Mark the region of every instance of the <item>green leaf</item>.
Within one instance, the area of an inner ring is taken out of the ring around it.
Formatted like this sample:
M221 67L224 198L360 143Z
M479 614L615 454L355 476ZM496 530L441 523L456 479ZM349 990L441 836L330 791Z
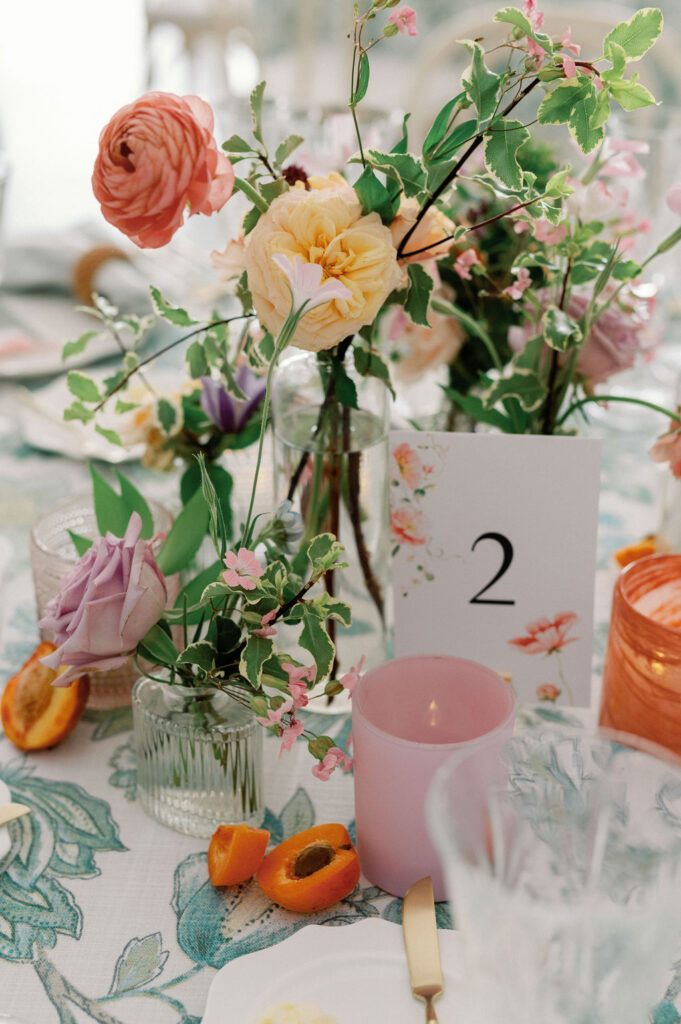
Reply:
M257 210L261 213L267 212L269 205L260 193L246 180L239 177L235 177L234 188L243 193L251 202Z
M110 443L123 448L123 445L119 435L115 430L103 428L99 424L95 424L95 432L102 436Z
M551 124L559 124L568 122L576 105L589 90L590 83L583 77L564 79L559 82L552 91L545 96L538 109L537 116L540 124L546 125Z
M315 682L319 682L330 673L335 655L335 648L323 623L320 619L306 604L303 608L303 627L298 642L300 647L311 653L316 667Z
M178 653L172 640L163 628L157 622L148 632L138 645L138 649L141 656L155 663L173 667L177 663Z
M399 206L399 194L393 197L380 180L372 168L367 165L353 186L362 206L363 213L377 212L385 224L391 223Z
M209 463L206 468L207 473L214 488L219 506L221 510L227 539L231 539L233 530L233 515L231 505L231 497L233 489L233 479L230 473L217 463Z
M395 394L392 387L389 366L376 349L367 346L360 341L354 341L354 361L357 372L362 376L372 376L382 381L389 389L394 398Z
M370 71L369 59L367 53L363 51L360 56L357 81L357 86L350 99L350 106L354 108L365 96L369 85Z
M484 122L494 114L497 104L497 100L501 79L484 64L483 50L479 43L468 40L460 40L472 55L472 63L464 72L462 76L462 83L469 98L477 110L479 119Z
M134 511L138 512L142 520L142 528L140 536L144 539L149 539L153 536L154 530L153 516L150 508L146 500L139 490L117 469L114 471L121 490L121 497L128 515L128 520L130 514Z
M94 540L80 535L69 529L67 531L73 543L79 558L92 546Z
M275 163L280 166L286 158L297 148L304 142L303 137L297 134L291 134L284 139L278 146L275 152Z
M465 94L460 93L445 104L435 118L427 134L423 144L422 151L423 156L426 161L438 147L446 135L452 113Z
M426 173L420 161L411 153L387 153L374 149L370 149L367 154L367 158L375 169L380 171L401 184L406 196L412 197L425 189Z
M115 404L115 410L116 414L123 414L133 410L139 408L140 403L136 402L128 402L121 399L118 399Z
M199 322L195 320L182 308L174 306L166 301L157 287L151 286L150 291L153 304L158 313L164 320L177 326L185 327L194 325Z
M553 46L549 37L542 33L537 33L529 20L519 9L512 7L506 7L496 13L493 20L499 22L507 23L512 25L519 30L522 35L528 36L540 45L550 55L553 51Z
M473 421L486 423L506 433L514 433L514 427L511 419L498 410L494 409L488 409L481 398L470 393L465 395L453 388L443 387L444 391L452 403L462 409Z
M620 23L614 27L604 40L604 55L609 58L610 46L614 43L621 47L628 61L637 61L649 50L661 33L663 22L662 12L656 8L645 8L637 11L629 21Z
M307 547L307 556L312 566L312 570L314 575L338 565L338 559L344 552L343 545L337 540L333 534L327 533L316 536Z
M245 140L238 135L234 134L222 143L222 149L229 153L250 153L254 152L252 146Z
M220 580L216 580L206 586L201 595L200 599L203 604L214 600L221 600L227 594L231 592L231 588L227 584ZM220 562L221 567L225 564Z
M613 42L609 46L608 58L612 64L612 69L601 71L601 77L602 81L609 82L621 79L624 73L626 66L626 56L623 48L618 44Z
M108 531L121 539L124 535L129 523L132 510L128 504L98 472L93 464L89 465L93 488L95 514L99 533L102 537Z
M334 361L333 366L333 373L335 381L335 386L336 396L342 405L357 410L359 409L357 390L355 383L349 375L340 361Z
M568 167L550 176L544 190L546 196L553 198L561 198L574 194L574 189L566 182L571 169Z
M85 407L80 401L74 401L71 405L64 410L63 417L66 422L75 420L85 423L91 422L95 416L94 411Z
M582 333L577 322L556 306L548 306L542 318L543 333L546 343L553 349L560 352L566 352L572 345L581 342Z
M192 577L179 592L173 607L173 612L169 615L173 622L183 621L173 613L177 611L181 612L184 606L185 597L188 607L199 604L206 588L212 583L218 581L219 574L224 568L224 564L220 561L215 561L212 565ZM197 623L201 617L202 610L198 609L188 613L188 623Z
M521 189L523 185L522 171L517 158L518 149L530 138L529 133L520 121L499 119L485 134L484 153L485 165L493 176L507 186L513 189Z
M260 218L262 211L255 206L246 213L243 219L242 224L243 231L245 236L249 234L255 226ZM248 306L244 306L244 311L246 312L251 308L252 304Z
M479 126L477 120L468 120L457 125L450 134L437 149L431 158L431 163L446 161L452 158L457 151L467 142L471 141L478 134ZM437 187L431 177L430 170L427 183L429 191Z
M656 256L662 254L668 251L681 241L681 226L673 231L670 235L666 236L658 246L655 252Z
M527 412L533 412L540 408L546 399L546 389L539 379L536 373L528 370L518 370L507 377L501 378L492 385L486 397L486 401L491 407L501 400L514 397Z
M266 82L262 81L255 86L250 95L249 104L253 127L253 134L257 141L264 145L262 130L262 110L264 94L266 86Z
M271 181L260 183L260 190L262 195L269 205L274 199L288 191L290 187L284 177L279 177Z
M199 641L190 644L180 653L177 659L178 663L195 665L200 668L206 671L210 670L214 666L216 651L212 644L206 641Z
M589 82L588 87L583 96L578 99L568 121L570 131L583 152L588 153L592 151L603 141L605 133L604 126L598 116L598 102L596 94L596 89L593 83Z
M245 644L240 661L239 670L254 687L259 688L262 683L263 665L273 655L274 646L272 638L255 636L251 634Z
M617 101L624 110L629 111L644 108L651 105L655 105L655 98L647 88L638 82L630 81L615 81L610 84L610 90L614 99Z
M621 260L615 264L612 276L619 281L629 281L638 277L642 270L641 264L634 260Z
M63 347L61 355L62 362L70 357L81 354L85 349L88 343L92 338L96 337L99 332L91 330L82 334L77 340L66 342Z
M208 375L209 369L204 349L200 341L197 340L192 343L187 350L185 358L189 373L192 378L197 380L203 376Z
M100 401L102 396L99 389L93 380L89 377L76 371L70 371L67 375L67 385L70 392L78 399L84 402L96 403Z
M157 562L164 575L171 575L186 568L198 550L205 535L209 520L209 511L201 489L197 489L190 500L177 517L164 542L157 558Z
M320 597L311 602L314 608L322 619L333 619L340 622L346 627L352 626L352 613L350 605L338 598L331 596L325 592Z
M157 413L162 427L166 435L170 435L172 430L175 425L177 417L177 413L175 407L165 399L161 398L157 404Z
M412 263L407 266L409 285L409 290L404 307L405 311L414 322L421 325L430 326L427 317L430 296L434 286L433 279L420 263Z

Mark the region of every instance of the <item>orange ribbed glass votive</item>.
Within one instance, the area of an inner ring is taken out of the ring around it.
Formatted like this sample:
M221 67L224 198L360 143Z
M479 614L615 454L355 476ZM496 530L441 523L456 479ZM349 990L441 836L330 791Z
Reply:
M599 721L601 725L628 732L654 741L681 755L681 554L660 554L638 560L623 570L615 585L607 650L603 676L603 687Z

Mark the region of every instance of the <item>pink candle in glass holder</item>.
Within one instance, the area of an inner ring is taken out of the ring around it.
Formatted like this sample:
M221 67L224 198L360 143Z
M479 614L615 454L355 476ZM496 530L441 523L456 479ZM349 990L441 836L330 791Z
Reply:
M599 720L601 725L628 732L654 741L681 755L681 555L653 555L636 561L623 570L615 586L607 650L603 675L603 687Z
M372 883L399 897L418 879L431 874L436 901L447 898L438 857L429 839L425 818L425 797L430 781L440 764L457 753L466 756L493 735L499 743L488 743L490 773L498 766L498 752L513 731L516 701L511 686L492 670L471 661L453 656L406 656L389 661L366 673L354 691L352 714L355 769L355 808L357 848L363 873Z

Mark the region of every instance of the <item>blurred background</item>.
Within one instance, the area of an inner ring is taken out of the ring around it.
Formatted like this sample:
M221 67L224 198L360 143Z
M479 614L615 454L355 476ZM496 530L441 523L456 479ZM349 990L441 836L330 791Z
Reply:
M0 150L11 169L5 207L5 230L12 235L35 229L57 230L85 220L101 220L89 184L99 131L115 110L149 88L196 93L213 103L218 121L216 133L219 140L245 126L246 99L252 86L263 77L268 80L269 122L279 135L298 129L322 151L334 111L347 104L352 0L96 0L33 1L29 4L3 4L0 37ZM451 96L467 55L456 39L477 35L497 8L495 4L481 4L472 11L464 0L411 0L418 13L418 37L398 36L372 53L372 80L365 103L375 123L390 127L402 110L412 110L416 136L426 116ZM681 33L681 7L676 0L661 0L666 22L665 36L645 65L643 79L667 104L672 119L677 114L681 84L677 39ZM573 2L569 4L545 3L548 31L562 32L568 21L576 38L600 40L603 30L639 7L632 3ZM343 147L344 139L336 137L327 144Z

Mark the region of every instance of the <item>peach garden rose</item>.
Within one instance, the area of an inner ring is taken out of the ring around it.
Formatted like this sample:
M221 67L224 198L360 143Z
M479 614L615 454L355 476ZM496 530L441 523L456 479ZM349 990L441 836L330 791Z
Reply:
M249 286L259 320L273 335L278 334L291 309L291 293L286 275L273 261L272 256L285 255L293 264L297 255L304 263L316 263L322 267L324 281L336 279L351 291L350 298L326 301L309 312L297 327L293 342L297 347L316 352L331 348L363 326L372 323L387 297L401 279L391 235L376 213L363 215L360 204L342 190L333 187L313 190L293 189L276 198L247 237L245 257Z
M210 215L221 208L231 196L235 176L230 161L218 149L213 134L214 119L211 108L197 96L180 96L163 92L150 92L118 111L104 128L100 136L98 153L92 177L93 190L106 220L120 230L141 248L158 248L168 243L183 222L185 211Z

